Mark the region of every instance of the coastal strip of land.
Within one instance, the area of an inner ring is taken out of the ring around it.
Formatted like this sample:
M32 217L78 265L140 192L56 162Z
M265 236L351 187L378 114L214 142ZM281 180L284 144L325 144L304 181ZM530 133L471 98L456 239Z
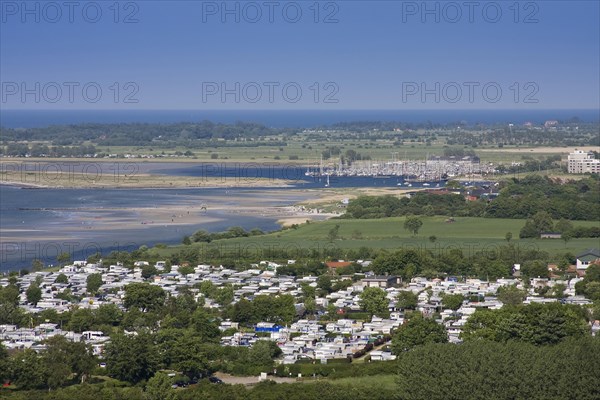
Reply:
M147 174L137 174L133 176L108 176L97 179L90 179L89 175L82 173L70 173L66 175L62 173L48 172L41 176L37 174L24 174L20 172L8 171L0 171L0 185L30 188L100 189L150 189L155 188L159 189L170 188L221 188L236 187L240 188L265 187L290 187L294 182L281 179L232 177L208 177L174 176Z

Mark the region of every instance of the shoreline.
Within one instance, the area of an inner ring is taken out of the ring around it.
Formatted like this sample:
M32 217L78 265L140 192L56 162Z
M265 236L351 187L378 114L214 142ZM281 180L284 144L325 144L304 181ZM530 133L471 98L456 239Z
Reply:
M50 185L23 182L16 180L4 180L0 175L0 187L4 186L29 190L44 189L75 189L98 190L158 189L219 189L223 188L236 189L258 188L263 189L280 189L296 188L290 181L266 179L254 181L238 182L234 183L228 182L219 182L219 178L209 180L204 184L199 184L185 180L182 182L177 182L177 177L157 175L146 175L150 178L162 178L161 182L149 183L133 183L108 185L104 184L92 185L87 185L74 182L70 184Z
M75 157L58 158L54 157L18 157L0 156L0 163L5 162L12 162L25 163L29 162L46 163L55 163L59 162L66 163L113 163L118 162L124 164L130 163L149 164L153 163L162 164L174 163L175 164L208 164L239 163L273 165L281 166L290 165L301 167L314 166L314 163L309 160L291 160L287 159L283 160L269 159L268 161L252 159L237 159L233 158L205 159L194 158L160 157L149 158L135 157L127 158L113 157L109 158Z
M37 204L15 204L11 207L33 207L31 211L24 209L20 211L30 216L37 212L50 213L58 212L61 216L53 222L37 225L31 217L24 226L20 219L9 224L3 220L0 242L7 252L2 262L2 271L13 271L29 265L29 258L43 258L45 263L52 263L52 257L47 257L51 252L69 251L78 254L89 248L111 251L115 245L121 249L135 241L136 245L160 243L180 244L183 237L203 229L213 232L221 232L233 226L243 226L247 231L257 227L268 232L281 230L288 224L284 221L300 218L303 222L307 219L316 220L326 219L335 216L316 211L310 213L294 205L306 200L320 198L322 194L317 191L271 188L249 188L215 194L184 197L179 200L170 195L155 206L143 205L131 207L119 205L112 207L105 204L55 204L51 205ZM27 249L36 254L24 260L24 253Z
M254 187L276 187L287 188L292 187L298 181L268 176L242 176L237 163L233 163L233 171L223 169L223 161L213 163L165 160L159 161L136 161L116 159L16 159L12 161L0 158L0 185L30 188L57 188L108 189L131 188L141 189L174 188L231 188ZM169 173L172 170L203 165L212 165L214 169L199 170L197 175L181 175ZM219 173L210 177L210 171Z
M207 189L245 189L268 190L284 189L288 188L292 190L296 189L292 185L282 186L239 186L232 186L228 185L218 186L200 186L196 187L188 186L171 186L167 187L163 186L107 186L97 187L75 186L33 186L26 184L0 182L0 187L7 187L28 190L40 190L44 189L63 190L83 189L86 190L142 190L146 189L169 190L184 190Z

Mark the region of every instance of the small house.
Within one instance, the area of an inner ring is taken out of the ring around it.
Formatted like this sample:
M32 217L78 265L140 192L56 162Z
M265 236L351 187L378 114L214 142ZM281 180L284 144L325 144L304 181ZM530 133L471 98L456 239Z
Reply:
M590 264L600 261L600 249L589 249L579 254L576 258L576 266L577 270L583 270L587 269Z

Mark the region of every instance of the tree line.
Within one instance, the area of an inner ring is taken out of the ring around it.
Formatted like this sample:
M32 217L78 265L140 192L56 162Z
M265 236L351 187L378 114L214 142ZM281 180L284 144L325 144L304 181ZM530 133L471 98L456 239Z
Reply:
M553 346L536 346L532 344L515 341L500 343L483 340L469 342L458 346L446 344L428 344L400 355L398 361L399 368L397 384L398 398L408 400L415 399L495 399L499 400L518 399L528 400L567 399L590 400L600 397L600 387L596 384L599 376L596 367L600 361L600 340L596 338L568 340Z
M600 226L588 226L590 227L579 226L575 227L569 220L562 218L558 221L554 222L550 213L546 211L537 211L532 217L527 219L526 223L520 231L519 236L521 238L539 238L542 233L560 233L565 242L573 238L595 238L600 237Z
M498 196L491 201L481 198L475 201L467 201L463 195L450 193L446 194L419 192L409 197L398 198L392 195L380 196L363 196L350 200L343 218L367 219L411 215L435 215L522 219L531 217L539 211L547 211L552 219L589 220L600 221L600 180L598 176L592 176L581 179L564 182L543 176L531 175L521 179L512 179L498 183Z
M21 157L53 157L57 158L64 157L92 157L97 155L97 148L93 145L62 146L60 145L50 146L43 144L35 143L30 146L25 143L10 143L5 147L0 145L0 155L4 156Z
M216 139L235 140L241 138L257 138L273 136L291 132L290 130L271 128L261 124L238 122L232 124L216 123L209 121L164 124L154 123L117 123L113 124L91 123L67 125L58 125L36 128L10 128L0 127L0 136L4 143L19 141L50 141L56 145L76 145L91 141L97 145L124 146L146 146L162 142L185 143L196 140L207 140Z

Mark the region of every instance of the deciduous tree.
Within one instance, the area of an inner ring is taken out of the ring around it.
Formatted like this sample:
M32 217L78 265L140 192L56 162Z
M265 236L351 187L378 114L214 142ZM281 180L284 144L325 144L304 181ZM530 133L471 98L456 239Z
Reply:
M102 275L99 273L94 273L96 274L91 274L87 276L86 283L87 283L86 288L88 292L88 293L93 294L93 295L97 293L99 289L102 284Z
M34 350L27 349L17 357L12 357L12 382L20 389L42 389L46 387L47 383L47 374L46 367L41 358Z
M446 343L448 339L447 333L443 325L436 323L433 319L423 318L420 314L416 314L407 322L398 329L397 333L393 336L392 343L392 348L395 354L399 354L405 351L412 349L417 346L432 343Z
M526 262L522 265L521 271L523 275L530 278L534 278L538 277L543 278L549 278L549 272L547 264L541 260L535 260Z
M522 304L525 299L526 299L527 293L523 290L518 289L515 285L508 286L503 286L498 289L497 297L499 301L506 305L515 305Z
M71 255L67 252L63 252L59 254L58 253L57 259L56 257L58 263L61 264L65 264L71 261Z
M146 388L146 398L149 400L173 400L177 398L176 392L172 389L172 380L167 374L159 372L149 379Z
M125 291L124 304L125 308L130 309L134 307L146 312L147 311L155 311L161 308L164 304L166 294L164 290L158 286L147 284L149 283L131 283L125 287Z
M329 241L332 242L338 239L340 226L341 225L337 224L335 226L330 229L327 236Z
M399 308L406 310L413 310L417 308L418 302L418 298L417 294L416 294L411 291L404 290L400 291L397 297L397 301L396 306Z
M248 360L249 364L256 366L267 367L271 367L273 363L273 359L278 356L282 353L281 349L274 342L266 340L260 340L255 342L248 354Z
M158 352L151 335L147 333L139 333L138 335L126 336L128 335L118 334L111 336L111 341L106 345L104 354L107 366L107 371L111 376L124 381L135 383L149 379L159 368L160 360Z
M558 303L551 303L545 304L533 303L525 306L507 307L496 310L477 310L467 321L463 329L461 336L465 341L485 339L503 342L515 340L540 345L555 344L567 338L579 338L590 334L586 319L586 311L579 306L565 305Z
M93 354L91 346L83 342L71 342L63 336L58 335L51 338L46 341L46 349L42 354L42 358L48 372L48 376L47 380L49 388L56 388L62 386L69 379L73 376L77 380L83 383L87 377L91 374L96 365L96 358Z
M423 224L422 220L420 218L416 217L407 217L404 223L404 229L405 229L411 232L413 236L416 236L418 233Z
M359 303L362 308L372 316L378 314L380 315L384 313L388 310L389 301L385 291L379 288L373 287L366 287L360 295Z
M152 277L158 273L157 268L151 265L146 265L142 267L142 276L144 279L148 279Z
M461 307L464 300L464 296L461 294L447 294L443 296L442 297L442 303L445 308L448 308L454 311L458 310Z
M26 291L26 293L27 301L32 304L35 305L41 300L42 294L40 287L35 284L31 284Z

